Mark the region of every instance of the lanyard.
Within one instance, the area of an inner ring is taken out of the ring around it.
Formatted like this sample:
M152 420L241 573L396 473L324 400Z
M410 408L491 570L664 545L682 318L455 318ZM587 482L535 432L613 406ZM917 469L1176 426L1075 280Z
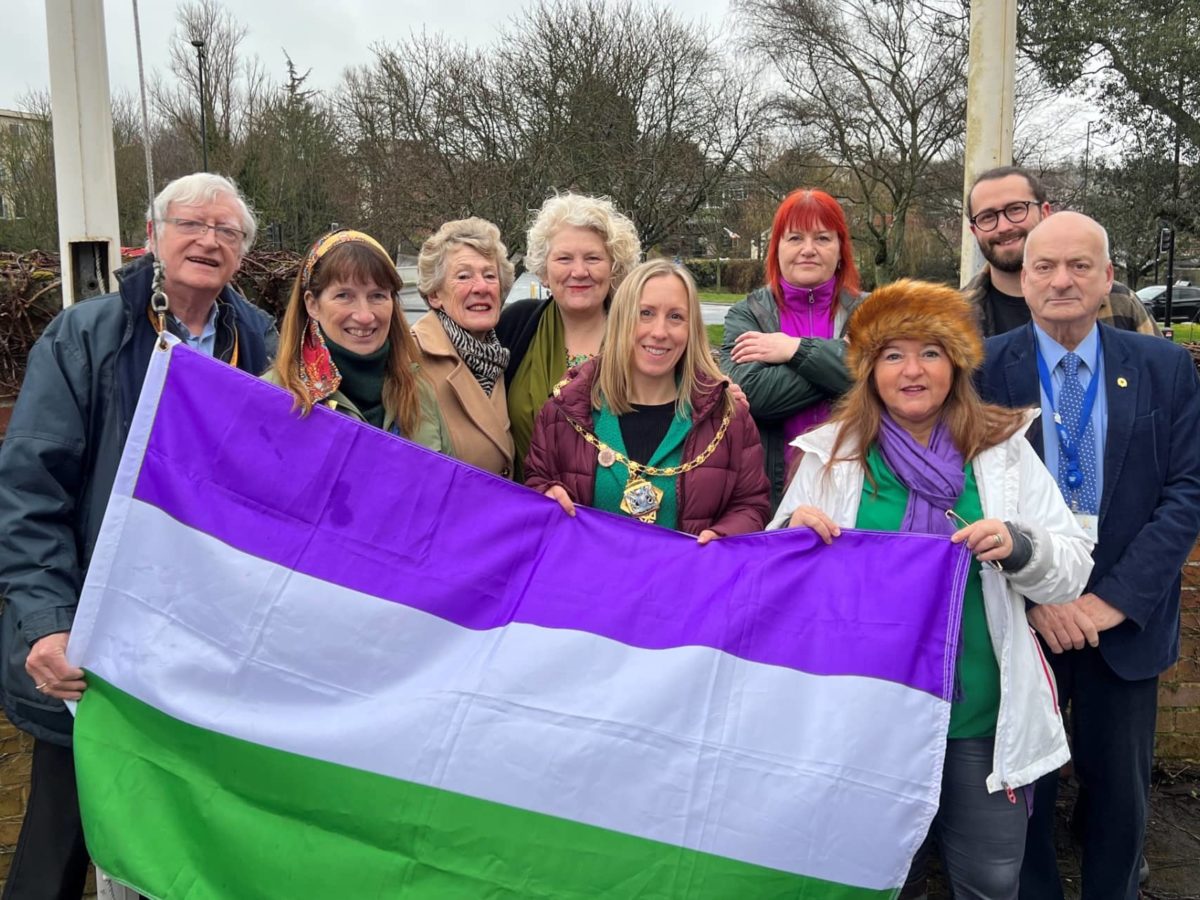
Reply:
M1067 462L1066 484L1073 491L1079 489L1083 483L1083 474L1079 460L1079 446L1091 416L1098 390L1099 380L1099 365L1101 348L1098 339L1095 363L1092 368L1092 376L1083 398L1076 434L1070 435L1057 410L1051 377L1041 350L1037 346L1037 360L1040 383L1054 413L1053 419L1059 442L1060 451Z
M232 349L231 357L228 364L236 368L238 364L239 348L239 339L236 324L233 328L234 336L234 341ZM159 323L153 310L148 307L148 316L151 323L157 333L159 330Z

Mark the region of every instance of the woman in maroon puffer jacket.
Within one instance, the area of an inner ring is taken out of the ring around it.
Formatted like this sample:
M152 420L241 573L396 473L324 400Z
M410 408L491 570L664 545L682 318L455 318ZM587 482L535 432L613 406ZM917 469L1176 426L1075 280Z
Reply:
M526 484L557 500L570 516L578 503L697 535L701 544L716 537L762 530L769 510L769 484L764 473L761 440L748 410L734 402L711 354L694 283L687 271L661 259L637 266L619 287L610 309L601 354L569 373L537 416L525 465Z

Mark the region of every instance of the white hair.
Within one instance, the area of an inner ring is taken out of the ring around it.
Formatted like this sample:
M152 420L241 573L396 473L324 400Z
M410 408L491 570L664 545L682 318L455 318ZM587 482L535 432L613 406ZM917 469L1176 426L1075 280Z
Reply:
M241 227L246 236L242 243L241 251L245 253L253 244L256 234L257 226L252 210L233 181L223 176L211 173L201 172L180 177L167 184L154 199L146 214L147 222L153 221L157 225L165 220L170 204L197 205L214 202L218 197L231 199L238 209Z
M1074 214L1082 217L1092 224L1100 232L1102 239L1102 246L1103 258L1105 263L1111 263L1110 248L1110 240L1107 230L1098 222L1085 214L1079 213L1072 213L1072 211L1063 211L1054 215ZM1022 263L1024 267L1028 262L1028 253L1029 243L1028 236L1023 248ZM1030 230L1030 235L1039 226L1051 217L1045 217L1035 228Z

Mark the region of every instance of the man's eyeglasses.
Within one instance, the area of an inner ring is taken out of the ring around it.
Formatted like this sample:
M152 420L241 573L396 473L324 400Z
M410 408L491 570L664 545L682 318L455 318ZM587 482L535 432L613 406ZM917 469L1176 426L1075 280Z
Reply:
M1016 201L1009 204L1000 210L989 209L984 210L969 218L970 223L981 231L989 232L997 228L1001 213L1011 224L1019 224L1028 218L1030 207L1039 205L1037 200L1030 201Z
M215 233L216 239L224 245L233 247L240 246L247 236L245 231L226 225L211 225L207 223L193 220L176 218L167 218L162 221L173 226L183 235L191 237L200 237L206 235L211 228Z

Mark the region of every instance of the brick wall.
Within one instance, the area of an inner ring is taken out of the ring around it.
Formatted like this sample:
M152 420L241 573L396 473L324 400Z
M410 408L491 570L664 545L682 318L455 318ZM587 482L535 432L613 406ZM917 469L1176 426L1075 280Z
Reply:
M1200 543L1198 543L1183 570L1181 599L1182 621L1181 657L1178 663L1162 676L1160 688L1157 745L1159 759L1200 759Z

